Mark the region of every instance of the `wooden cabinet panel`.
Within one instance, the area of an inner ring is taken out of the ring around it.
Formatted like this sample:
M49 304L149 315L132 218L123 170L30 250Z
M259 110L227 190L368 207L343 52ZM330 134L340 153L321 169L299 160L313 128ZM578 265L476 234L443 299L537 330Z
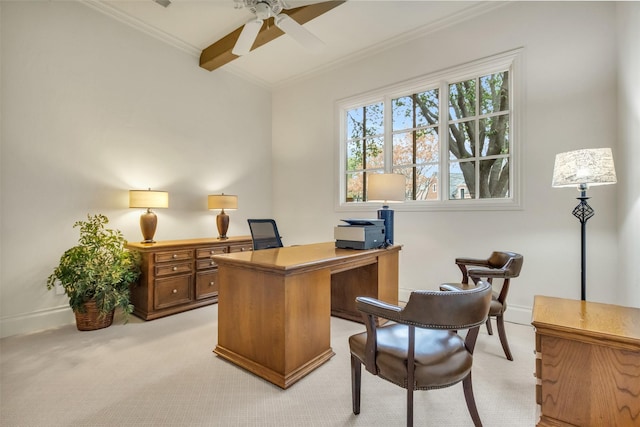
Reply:
M131 301L134 306L134 314L146 320L150 320L218 302L217 263L210 258L214 256L242 250L251 250L252 242L250 235L222 240L212 238L164 241L152 243L128 243L127 248L141 252L142 259L142 274L138 281L131 289Z
M539 296L535 296L532 324L536 327L536 400L540 407L540 419L537 426L637 426L640 419L640 332L640 309L613 305Z
M192 294L192 275L181 275L165 278L155 279L154 308L158 310L165 308L188 303L193 299Z
M218 296L218 271L216 268L215 270L205 271L196 273L196 299L210 298Z

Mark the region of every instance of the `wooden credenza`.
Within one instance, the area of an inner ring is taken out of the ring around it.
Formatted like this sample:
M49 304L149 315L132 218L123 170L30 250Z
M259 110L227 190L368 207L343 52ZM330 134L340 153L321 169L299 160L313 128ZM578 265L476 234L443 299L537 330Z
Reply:
M640 426L640 309L606 304L541 296L535 296L532 323L536 330L536 374L537 378L536 397L540 412L539 426Z
M150 320L218 302L218 265L211 257L215 255L253 250L251 236L241 236L222 240L215 238L209 238L163 241L152 243L128 243L127 248L141 252L142 261L142 273L138 281L131 289L131 301L134 306L134 314L143 319Z

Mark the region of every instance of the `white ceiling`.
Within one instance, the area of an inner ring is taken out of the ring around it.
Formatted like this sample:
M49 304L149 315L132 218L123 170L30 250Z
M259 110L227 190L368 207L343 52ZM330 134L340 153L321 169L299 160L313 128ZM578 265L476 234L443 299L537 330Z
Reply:
M266 87L276 87L290 80L311 74L379 51L446 25L466 19L495 6L495 2L469 1L426 1L350 0L307 23L305 27L325 43L324 49L318 53L307 52L286 34L221 67ZM254 15L247 9L235 9L233 0L173 0L170 6L165 8L151 0L88 0L84 3L94 8L166 42L192 55L197 68L201 50L243 25ZM289 7L296 7L310 2L287 0Z

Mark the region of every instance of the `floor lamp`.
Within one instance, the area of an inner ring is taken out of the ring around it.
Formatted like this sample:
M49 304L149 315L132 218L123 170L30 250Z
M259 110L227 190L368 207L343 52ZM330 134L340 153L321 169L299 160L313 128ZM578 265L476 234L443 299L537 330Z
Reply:
M579 203L574 209L572 213L581 223L581 300L586 300L586 223L596 212L587 204L586 190L591 186L613 184L617 182L612 152L610 148L599 148L595 149L583 149L557 154L555 160L552 187L576 187L580 193Z
M394 239L394 211L388 207L389 203L403 202L405 199L405 190L406 180L404 175L398 174L372 174L367 176L368 181L367 194L367 201L372 202L383 202L383 207L378 212L378 219L384 219L385 225L385 246L393 245Z

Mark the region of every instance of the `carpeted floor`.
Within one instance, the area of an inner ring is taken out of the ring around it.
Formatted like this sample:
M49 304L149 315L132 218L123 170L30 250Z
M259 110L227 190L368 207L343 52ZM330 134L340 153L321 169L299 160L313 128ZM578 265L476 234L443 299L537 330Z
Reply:
M28 335L3 338L0 343L0 425L5 426L278 426L405 426L406 391L364 371L361 414L356 417L351 410L350 367L347 337L363 330L364 325L332 317L332 346L336 356L285 391L217 357L212 351L217 341L217 306L213 305L149 322L132 317L126 326L117 319L111 327L98 331L80 332L72 325ZM507 323L507 332L514 359L512 363L504 357L497 335L491 336L482 328L475 351L473 374L474 391L479 412L485 427L533 426L536 422L534 333L531 326ZM472 426L464 401L462 384L440 390L415 392L415 426Z

